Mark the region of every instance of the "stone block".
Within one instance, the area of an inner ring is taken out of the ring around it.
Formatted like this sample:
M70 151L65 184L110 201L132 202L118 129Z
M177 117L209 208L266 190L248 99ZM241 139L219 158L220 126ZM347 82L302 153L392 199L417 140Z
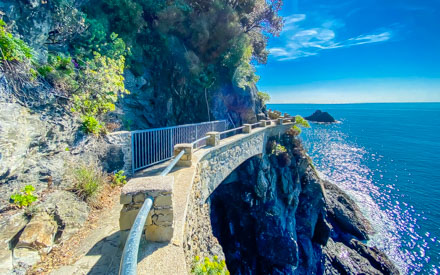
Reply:
M261 120L260 123L259 127L266 127L266 121L265 120Z
M129 194L122 194L121 192L120 199L120 204L131 204L133 201L133 196Z
M172 193L173 186L174 182L174 176L153 176L151 177L141 177L132 179L122 188L121 195L131 195L133 196L140 193L150 196L155 197L161 194L163 195Z
M272 123L272 121L270 120L266 120L266 126L270 126Z
M210 146L215 146L219 145L220 141L220 133L218 132L208 132L206 135L210 137L207 140L207 145Z
M284 121L284 118L281 118L281 117L277 119L277 125L282 125Z
M243 124L244 127L243 130L244 133L251 133L252 129L252 125L250 124Z
M120 224L120 230L127 230L131 229L132 226L137 215L139 211L139 208L130 209L124 205L124 206L120 213L119 226Z
M143 203L145 200L145 194L143 193L139 193L135 195L134 194L133 199L134 203Z
M172 239L173 235L173 231L174 231L172 226L162 227L164 226L151 225L146 228L146 233L145 231L146 239L147 241L158 242L168 242Z
M171 226L173 221L173 213L172 209L155 209L151 217L152 222L154 225L167 226Z
M171 194L167 195L160 195L155 198L154 199L154 207L168 207L172 208L172 198Z

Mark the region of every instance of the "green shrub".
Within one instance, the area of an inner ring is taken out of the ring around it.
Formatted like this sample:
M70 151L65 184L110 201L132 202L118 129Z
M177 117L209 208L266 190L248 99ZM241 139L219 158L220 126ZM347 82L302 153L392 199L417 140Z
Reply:
M302 131L301 127L302 128L310 128L310 125L307 120L306 120L302 117L298 115L296 116L295 117L295 125L291 126L293 127L286 133L292 136L298 136Z
M287 152L287 148L286 150L285 146L282 145L277 143L273 150L272 149L272 154L274 154L278 155L278 154Z
M73 182L73 191L81 198L85 200L90 203L93 203L93 201L105 183L105 177L102 172L97 165L92 164L92 165L81 162L76 164L69 172L70 177Z
M126 173L122 170L118 171L119 172L114 173L112 181L113 185L120 186L125 185L127 183L126 178L127 177L123 174Z
M213 275L228 275L230 274L227 268L224 260L219 260L217 256L214 256L212 261L207 257L204 258L204 260L201 260L199 256L196 256L194 261L194 265L192 269L192 274L201 275L206 275L204 274Z
M32 58L32 51L30 47L22 40L13 36L10 32L7 31L6 27L6 23L0 19L0 51L1 49L0 58L1 61L17 61L21 62Z
M34 186L30 185L26 185L20 192L20 193L13 194L10 199L12 200L12 203L20 208L27 207L37 200L37 196L33 195L33 193L35 190Z
M48 63L37 68L39 74L47 80L51 85L57 89L71 93L78 89L78 83L76 79L77 77L77 72L75 68L74 62L70 56L59 53L57 55L51 54L48 57Z
M130 92L125 89L123 76L125 60L122 56L117 60L95 53L94 59L86 61L86 68L80 72L78 80L79 85L79 89L77 93L73 95L73 106L72 110L81 114L83 122L83 129L87 132L97 134L102 130L103 126L98 119L99 116L111 111L115 111L115 104L119 97Z
M302 116L298 115L296 115L295 118L295 124L299 126L300 127L306 128L310 128L310 125L307 120L305 120Z
M86 116L82 116L82 130L87 133L90 133L95 135L99 135L101 132L103 128L103 126L94 116L90 116L84 115Z
M259 98L263 103L264 104L266 104L271 99L269 94L265 92L259 91L257 94Z

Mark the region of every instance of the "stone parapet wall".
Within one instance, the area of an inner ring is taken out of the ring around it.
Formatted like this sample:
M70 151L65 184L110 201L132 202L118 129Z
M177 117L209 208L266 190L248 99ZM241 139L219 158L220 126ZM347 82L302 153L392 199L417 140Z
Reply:
M121 241L124 242L135 220L138 213L146 198L153 197L153 205L147 218L145 226L147 240L157 242L167 242L172 239L174 226L173 223L173 212L172 193L174 182L174 177L170 176L156 176L154 177L144 177L132 179L123 187L120 198L120 203L124 205L121 211L119 223L122 236Z

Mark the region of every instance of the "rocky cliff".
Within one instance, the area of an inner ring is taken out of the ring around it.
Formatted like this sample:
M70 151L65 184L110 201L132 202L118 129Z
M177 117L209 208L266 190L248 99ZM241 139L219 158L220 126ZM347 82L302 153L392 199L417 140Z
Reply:
M199 217L191 227L192 232L198 232L200 239L191 242L187 247L187 254L193 256L198 253L203 256L215 254L225 257L228 268L232 274L399 274L398 270L383 253L374 247L370 247L364 243L373 232L372 226L362 214L356 204L340 189L332 183L321 180L297 138L285 135L268 143L267 154L249 159L233 172L214 192L206 203L196 202L193 210ZM284 146L287 152L277 152L276 144ZM200 226L199 230L193 229Z

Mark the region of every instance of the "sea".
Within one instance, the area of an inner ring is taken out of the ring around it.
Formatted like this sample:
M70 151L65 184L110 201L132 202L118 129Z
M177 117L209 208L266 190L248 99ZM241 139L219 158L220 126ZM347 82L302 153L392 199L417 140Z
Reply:
M300 136L314 163L323 178L328 179L342 188L357 202L363 213L371 222L376 232L368 243L383 250L398 267L403 274L439 274L440 270L440 103L369 103L367 104L267 104L269 108L294 115L309 116L316 110L321 110L329 113L339 122L334 124L311 123L311 128L303 130Z

